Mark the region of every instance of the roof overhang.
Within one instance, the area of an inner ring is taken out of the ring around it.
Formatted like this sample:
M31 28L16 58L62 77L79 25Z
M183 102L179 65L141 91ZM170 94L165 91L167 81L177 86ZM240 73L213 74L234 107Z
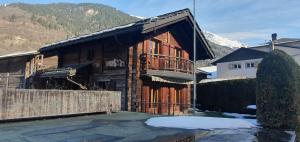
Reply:
M18 52L4 55L0 56L0 60L10 58L12 58L24 56L31 56L35 55L39 53L38 51L30 51L26 52Z

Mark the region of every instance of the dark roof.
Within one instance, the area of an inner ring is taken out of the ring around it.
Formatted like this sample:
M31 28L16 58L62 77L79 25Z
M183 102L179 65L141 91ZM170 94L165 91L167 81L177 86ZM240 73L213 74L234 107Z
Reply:
M255 59L264 58L267 53L267 52L256 50L248 48L240 48L231 53L219 59L212 63L213 65L217 65L215 64L225 62L237 61L246 60Z
M277 45L275 45L274 48L279 50L283 51L292 57L293 57L293 58L300 66L300 45L292 46L281 44ZM258 50L256 51L266 52L266 53L270 51L270 45L267 45L265 46L252 47L249 49Z
M13 53L0 56L0 60L10 58L12 58L24 56L32 56L38 54L38 52L36 51L30 51L26 52L17 52Z
M192 52L193 47L191 46L193 42L192 38L193 33L192 28L193 30L193 17L189 9L181 10L165 14L159 16L141 20L136 22L125 25L112 28L100 31L85 35L64 40L47 45L43 47L39 50L41 53L55 50L71 45L103 38L131 32L137 32L141 34L145 34L170 25L180 22L185 21L187 22L189 27L188 30L183 28L185 27L175 28L176 30L189 33L188 41L189 45L189 52ZM197 45L197 55L196 59L210 58L210 59L214 58L214 54L211 49L206 40L205 37L197 23L196 22ZM205 55L202 54L204 50Z

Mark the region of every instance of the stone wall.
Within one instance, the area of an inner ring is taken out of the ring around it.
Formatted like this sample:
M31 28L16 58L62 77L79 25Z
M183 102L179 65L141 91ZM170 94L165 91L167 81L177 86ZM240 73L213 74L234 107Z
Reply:
M92 91L70 90L43 90L21 89L13 90L0 90L0 120L4 120L26 118L39 117L54 116L76 114L86 113L105 112L110 110L113 111L121 111L121 93L114 91Z

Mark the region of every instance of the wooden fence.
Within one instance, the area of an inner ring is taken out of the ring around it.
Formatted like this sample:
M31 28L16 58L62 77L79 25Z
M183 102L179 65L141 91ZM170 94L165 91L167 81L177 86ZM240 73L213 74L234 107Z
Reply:
M4 89L0 91L0 120L18 119L39 117L54 116L66 115L87 113L91 113L113 111L120 111L121 107L121 93L113 91L92 91L70 90L42 90L20 89Z

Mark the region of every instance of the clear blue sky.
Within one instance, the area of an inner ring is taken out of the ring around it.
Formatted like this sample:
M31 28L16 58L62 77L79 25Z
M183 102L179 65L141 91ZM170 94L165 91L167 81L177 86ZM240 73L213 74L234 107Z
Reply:
M255 45L263 43L270 39L271 34L277 32L279 37L300 38L300 0L196 0L196 17L199 24L203 30L212 32L228 38L240 41L250 45ZM53 0L0 0L0 3L12 3L16 2L35 3L56 3L60 2L79 3L85 2L100 3L114 7L122 11L132 15L147 17L150 17L169 12L185 8L192 8L192 0L87 0L83 1L77 0L61 0L57 1Z

